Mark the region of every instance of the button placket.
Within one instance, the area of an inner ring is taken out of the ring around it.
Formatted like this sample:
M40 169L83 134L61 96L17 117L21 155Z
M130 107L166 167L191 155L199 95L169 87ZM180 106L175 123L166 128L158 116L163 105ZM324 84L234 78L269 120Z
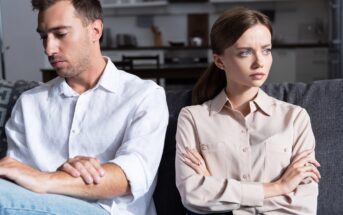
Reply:
M80 129L79 130L80 121L82 118L83 111L82 107L83 103L83 98L81 94L77 99L76 102L74 110L73 118L72 120L70 133L69 140L69 155L72 157L76 155L77 153L76 147L75 143L77 142L76 137L77 139L77 134L79 133Z

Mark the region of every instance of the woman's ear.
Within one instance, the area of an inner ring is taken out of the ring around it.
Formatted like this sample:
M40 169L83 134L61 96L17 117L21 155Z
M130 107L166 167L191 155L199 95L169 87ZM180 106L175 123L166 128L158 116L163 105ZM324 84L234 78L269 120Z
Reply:
M213 61L216 66L220 69L223 70L225 70L225 67L222 60L221 56L217 54L213 54Z

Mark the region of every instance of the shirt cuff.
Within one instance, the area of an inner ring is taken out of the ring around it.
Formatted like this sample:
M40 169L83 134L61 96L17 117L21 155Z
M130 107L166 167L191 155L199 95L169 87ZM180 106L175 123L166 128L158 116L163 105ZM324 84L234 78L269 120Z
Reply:
M132 155L124 155L118 157L111 161L110 162L114 163L120 167L123 171L129 183L131 192L133 199L126 195L126 199L130 201L133 201L143 195L147 190L147 185L146 187L147 182L146 175L144 171L144 169L140 161L136 156Z
M264 193L263 186L261 183L249 182L241 182L241 205L248 206L263 206L264 197Z

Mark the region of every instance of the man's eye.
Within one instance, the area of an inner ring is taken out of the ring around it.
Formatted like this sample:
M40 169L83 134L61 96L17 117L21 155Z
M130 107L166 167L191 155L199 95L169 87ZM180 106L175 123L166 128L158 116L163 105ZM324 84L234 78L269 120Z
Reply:
M45 40L47 37L47 35L40 35L40 38L41 40Z
M264 55L269 55L272 51L272 49L270 48L266 48L268 49L264 49L263 52Z
M66 36L68 34L66 33L57 33L54 35L58 38L62 38Z

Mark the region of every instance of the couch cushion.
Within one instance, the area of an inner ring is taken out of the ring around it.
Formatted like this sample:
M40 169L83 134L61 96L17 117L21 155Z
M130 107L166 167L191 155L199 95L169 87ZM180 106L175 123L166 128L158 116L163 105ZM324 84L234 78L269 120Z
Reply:
M191 90L185 91L170 91L166 93L167 97L167 101L169 110L169 121L167 129L164 149L162 158L159 169L157 186L154 195L154 199L157 212L158 215L182 215L186 213L186 212L181 202L181 199L175 184L175 161L176 143L175 138L177 121L179 113L182 107L186 106L191 105Z
M5 157L7 146L7 142L4 128L7 121L11 114L11 111L16 101L20 95L21 93L38 85L38 83L36 82L21 81L11 82L3 80L0 80L0 157L1 159L4 155Z

